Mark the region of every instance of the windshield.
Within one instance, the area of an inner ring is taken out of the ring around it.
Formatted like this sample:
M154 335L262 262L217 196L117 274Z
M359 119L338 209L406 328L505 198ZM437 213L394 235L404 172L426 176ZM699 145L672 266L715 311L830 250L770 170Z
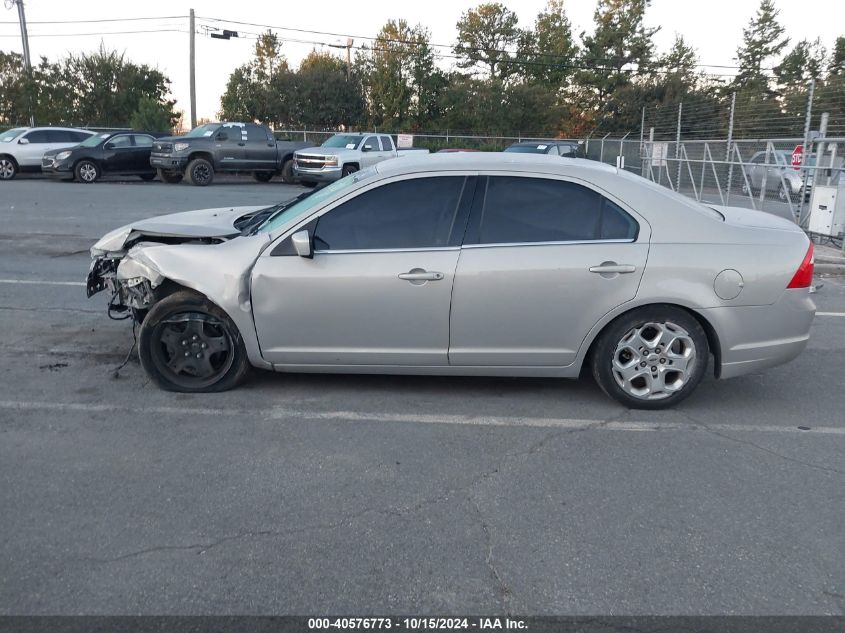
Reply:
M212 135L214 131L221 127L221 124L205 124L197 127L192 130L183 136L187 137L207 137Z
M515 145L509 147L504 150L505 152L520 153L535 153L542 154L546 153L547 145L540 144L538 145Z
M24 132L28 128L14 128L1 133L0 134L0 142L10 142L16 138L19 135Z
M285 205L278 212L267 219L263 224L256 228L254 232L270 233L276 229L316 208L322 203L344 190L375 175L376 171L375 166L356 172L322 188L317 189L300 198L293 204L289 206Z
M337 148L356 149L363 139L363 137L358 135L335 135L323 143L320 147L329 148Z
M101 133L89 137L79 145L83 147L89 148L97 146L112 135L109 133Z

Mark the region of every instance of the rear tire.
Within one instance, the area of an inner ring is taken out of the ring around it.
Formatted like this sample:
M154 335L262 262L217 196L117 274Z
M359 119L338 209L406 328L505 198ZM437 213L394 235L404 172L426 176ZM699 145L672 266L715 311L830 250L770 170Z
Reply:
M590 358L590 365L594 378L605 393L628 408L653 410L673 407L691 394L702 379L709 360L709 350L707 337L700 323L686 311L672 306L655 305L636 309L612 321L601 333Z
M345 165L342 169L342 177L344 177L356 172L359 170L357 166L353 165Z
M0 180L9 180L14 179L18 172L18 166L14 158L7 156L0 156Z
M212 183L214 176L214 169L212 164L207 160L203 158L196 158L189 162L186 171L187 180L191 185L198 186L207 186Z
M315 188L318 184L317 182L309 181L300 181L302 185L308 188Z
M281 176L284 183L289 184L295 184L295 176L293 168L293 159L288 159L284 164L281 172Z
M87 159L83 159L76 164L74 171L75 178L80 182L88 184L94 183L100 178L101 172L97 164L92 161Z
M253 175L255 180L262 183L267 183L272 179L275 174L273 172L257 171L253 173Z
M183 180L183 174L179 172L166 171L161 169L157 169L157 174L160 180L165 183L172 184L177 184Z
M217 392L231 389L241 382L250 368L244 344L237 328L227 314L204 296L194 291L182 290L169 295L154 305L143 319L139 336L139 355L142 366L149 376L163 389L170 391L197 393Z
M157 177L155 173L151 173L149 174L140 174L139 177L144 181L148 182L153 180Z

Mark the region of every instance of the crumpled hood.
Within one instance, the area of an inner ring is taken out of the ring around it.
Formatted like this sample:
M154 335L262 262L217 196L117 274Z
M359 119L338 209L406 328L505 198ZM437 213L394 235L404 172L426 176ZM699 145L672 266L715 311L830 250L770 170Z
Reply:
M133 222L110 232L103 236L91 249L92 257L106 253L123 251L127 241L133 241L141 236L160 237L213 238L228 238L241 234L234 226L234 222L243 215L267 208L267 204L258 206L226 207L181 212L158 216Z

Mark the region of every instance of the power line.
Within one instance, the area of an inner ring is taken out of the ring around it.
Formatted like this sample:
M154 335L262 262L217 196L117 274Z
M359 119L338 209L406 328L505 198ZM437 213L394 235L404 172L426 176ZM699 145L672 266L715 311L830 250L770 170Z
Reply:
M176 19L187 19L188 15L178 15L176 16L158 16L144 17L122 18L99 19L83 20L38 21L28 21L28 24L82 24L97 23L120 22L127 22L153 20ZM0 24L17 24L17 22L11 21L0 21Z
M222 23L259 27L263 28L334 37L349 38L390 43L405 44L415 46L426 46L436 48L445 48L452 49L455 45L425 42L358 35L281 26L233 20L207 16L198 16L199 19ZM518 51L499 49L464 47L463 50L476 52L499 53L509 55L517 54ZM707 68L740 69L740 66L730 66L726 65L698 63L690 66L701 68ZM569 57L550 53L533 53L540 56L556 59L570 59ZM599 58L602 62L613 61L613 58ZM773 68L762 68L759 70L773 71ZM673 73L678 71L662 71L666 73ZM725 75L710 74L714 76L729 76ZM320 44L324 42L314 42Z
M145 30L121 31L82 33L29 33L29 37L75 37L94 36L117 35L152 33L160 33L169 32L188 33L188 31L183 29L175 29L165 28L167 29ZM12 35L0 34L0 37L19 37L16 35Z

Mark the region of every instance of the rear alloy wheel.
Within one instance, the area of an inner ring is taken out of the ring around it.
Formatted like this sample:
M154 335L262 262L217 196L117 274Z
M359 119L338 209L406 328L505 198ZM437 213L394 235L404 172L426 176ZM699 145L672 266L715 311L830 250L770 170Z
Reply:
M709 356L707 337L699 322L684 310L669 306L654 306L635 310L611 323L601 335L594 350L591 362L593 375L601 388L610 396L629 408L650 409L661 409L673 406L688 396L703 378Z
M781 202L786 202L791 200L792 194L791 189L785 188L783 184L780 184L778 190L778 197Z
M168 171L160 169L158 169L157 174L160 180L165 183L172 184L177 184L183 180L183 174L179 172Z
M100 169L93 161L87 160L81 160L76 166L74 171L76 179L81 182L89 184L97 181L100 176Z
M142 366L151 378L163 389L182 392L215 392L230 389L241 381L249 368L244 345L236 326L224 312L200 294L190 291L180 291L166 297L152 307L143 319L139 337L139 354Z
M201 158L196 158L188 164L186 172L189 183L196 186L207 186L212 183L214 175L214 170L212 165L208 160Z
M744 195L750 195L753 193L752 192L748 184L749 183L747 183L743 181L741 185L741 190Z
M253 173L253 175L255 180L259 182L266 183L270 181L274 175L274 172L257 171Z
M4 156L0 158L0 180L11 180L16 176L18 169L16 162L11 157Z

